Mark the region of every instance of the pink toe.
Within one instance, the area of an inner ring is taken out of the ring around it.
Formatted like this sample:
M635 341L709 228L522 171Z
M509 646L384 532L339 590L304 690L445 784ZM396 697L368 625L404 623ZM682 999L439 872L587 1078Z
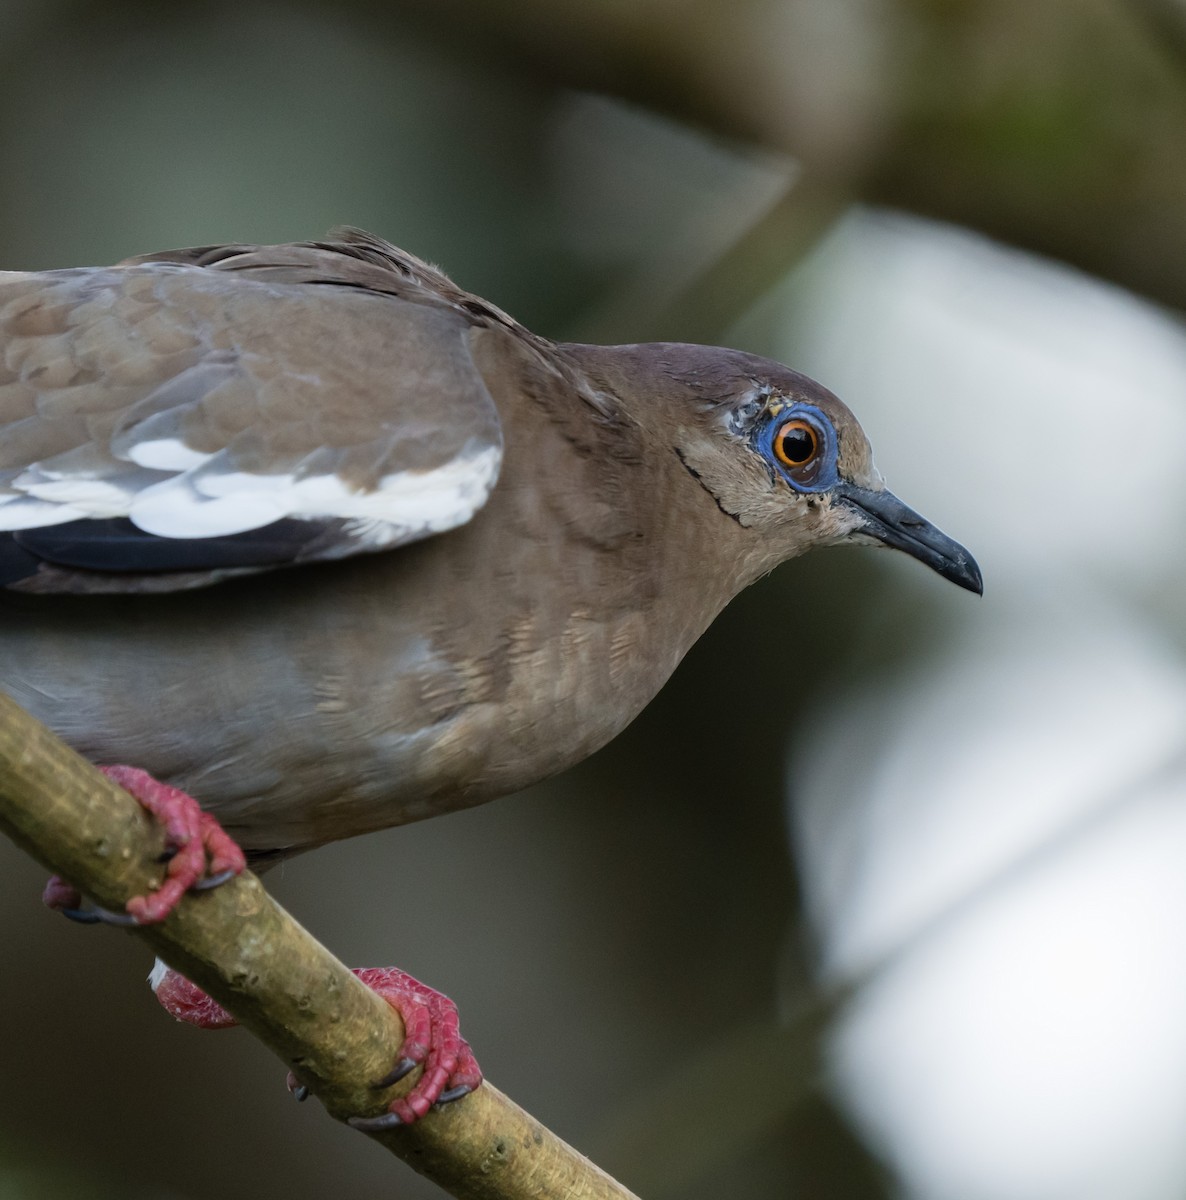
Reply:
M234 1026L237 1022L233 1016L201 989L177 972L159 962L149 979L157 1000L167 1012L178 1020L203 1028L224 1028Z
M405 1040L398 1057L425 1064L422 1074L408 1094L392 1102L390 1108L406 1125L422 1118L445 1091L460 1087L472 1090L481 1085L482 1075L467 1043L460 1035L457 1009L451 1000L396 968L369 968L356 971L360 979L379 994L399 1012L405 1024Z
M99 768L107 777L127 791L165 827L167 841L173 853L167 865L165 882L156 891L132 898L125 907L140 925L158 923L169 915L186 892L205 877L230 871L237 875L245 869L246 861L243 852L212 815L202 811L196 801L185 792L157 780L145 771L124 764Z
M42 893L42 901L48 907L55 910L80 908L83 902L81 895L77 889L55 874L48 881Z

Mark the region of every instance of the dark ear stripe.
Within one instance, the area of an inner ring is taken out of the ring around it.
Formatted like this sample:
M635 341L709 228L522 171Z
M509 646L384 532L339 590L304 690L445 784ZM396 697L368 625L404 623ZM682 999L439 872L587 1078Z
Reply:
M215 538L199 539L164 538L142 531L125 518L80 520L56 525L23 530L0 536L0 583L5 586L34 574L42 561L61 567L107 573L151 573L279 566L293 562L310 542L323 532L319 523L286 518L255 530Z

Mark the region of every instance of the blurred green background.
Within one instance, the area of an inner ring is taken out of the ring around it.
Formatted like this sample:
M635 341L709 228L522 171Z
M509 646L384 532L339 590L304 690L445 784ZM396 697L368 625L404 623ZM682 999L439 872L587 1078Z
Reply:
M846 549L790 563L732 604L648 711L613 745L562 779L491 806L322 850L272 873L268 885L315 934L352 965L398 964L454 997L485 1073L527 1109L647 1198L911 1196L929 1200L1166 1200L1186 1194L1186 958L1178 935L1186 909L1185 667L1182 595L1186 470L1186 4L1181 0L395 0L382 3L0 0L0 267L32 269L106 262L167 246L317 238L337 222L363 226L432 261L542 334L581 341L715 341L778 357L821 378L859 412L893 488L976 553L988 585L980 604L897 556ZM282 1068L243 1032L202 1035L168 1021L142 982L151 962L130 938L72 927L38 907L42 870L0 844L0 1198L441 1195L375 1146L285 1097Z

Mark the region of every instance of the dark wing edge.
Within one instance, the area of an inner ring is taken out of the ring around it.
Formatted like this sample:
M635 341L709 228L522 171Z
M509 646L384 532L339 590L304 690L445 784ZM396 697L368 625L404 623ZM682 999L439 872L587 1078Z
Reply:
M319 523L290 519L220 538L166 538L144 532L126 518L95 518L0 534L0 586L14 591L67 593L176 591L205 586L227 579L317 560L317 545L341 538L343 522Z

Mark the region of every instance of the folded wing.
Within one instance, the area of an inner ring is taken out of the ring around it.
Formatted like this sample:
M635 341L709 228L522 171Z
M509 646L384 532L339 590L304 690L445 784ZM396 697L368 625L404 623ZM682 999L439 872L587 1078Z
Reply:
M484 502L498 477L502 447L498 414L469 350L473 319L435 283L444 279L415 261L324 246L189 251L121 266L0 276L0 583L37 590L140 590L195 586L246 571L396 547L464 524ZM206 255L209 266L185 262L186 253Z

